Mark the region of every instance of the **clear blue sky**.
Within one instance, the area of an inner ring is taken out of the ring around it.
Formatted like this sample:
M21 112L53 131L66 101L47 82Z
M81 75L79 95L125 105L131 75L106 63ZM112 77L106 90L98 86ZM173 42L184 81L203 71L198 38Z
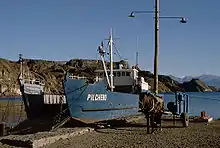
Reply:
M12 60L17 60L20 52L27 58L32 58L52 60L69 60L72 58L79 58L96 59L96 50L101 40L108 37L110 28L113 27L114 36L121 38L115 41L122 57L129 59L130 64L135 64L135 53L138 49L139 55L139 64L142 69L153 71L154 39L154 21L151 14L139 14L136 18L132 19L127 17L132 10L153 10L154 6L154 0L59 0L0 0L0 57ZM219 66L220 60L220 51L219 47L220 39L220 17L219 0L160 0L160 6L161 16L185 16L188 20L188 24L180 24L178 20L160 20L160 42L159 65L159 73L166 74L171 74L176 76L208 74L220 75L220 70ZM136 41L137 35L139 38L139 48L136 47Z

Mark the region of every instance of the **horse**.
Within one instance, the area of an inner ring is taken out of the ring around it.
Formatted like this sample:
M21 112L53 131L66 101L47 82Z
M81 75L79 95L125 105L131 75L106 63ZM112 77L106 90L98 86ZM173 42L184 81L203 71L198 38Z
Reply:
M144 114L145 114L145 118L147 119L147 132L149 135L150 131L150 124L152 129L151 133L153 133L154 129L159 127L157 126L159 123L160 127L160 130L162 130L161 120L163 111L164 109L164 103L162 97L156 96L154 94L145 92L144 93L140 93L139 100L139 107Z

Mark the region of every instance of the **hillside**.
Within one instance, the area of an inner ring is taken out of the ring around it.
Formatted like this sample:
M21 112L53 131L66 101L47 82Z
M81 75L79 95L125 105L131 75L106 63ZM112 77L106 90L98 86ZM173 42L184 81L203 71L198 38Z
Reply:
M202 81L198 79L192 79L191 81L187 82L185 82L182 84L185 91L190 92L198 92L196 91L202 92L211 91L213 91L211 90L215 88L211 88Z
M168 92L183 91L183 89L182 89L177 81L173 80L168 76L164 75L158 75L159 82L158 85L159 92ZM147 81L150 85L152 89L154 86L154 76L151 72L147 71L141 71L140 70L139 75L144 77L145 81Z
M62 81L64 78L65 73L67 70L76 74L88 75L92 75L94 67L98 67L101 63L99 60L98 65L96 61L88 60L82 60L74 59L67 62L57 62L53 61L39 60L25 59L24 62L24 77L36 78L42 80L45 84L46 91L47 93L58 94L63 93L62 85ZM0 95L3 96L10 96L19 95L18 76L20 69L20 64L14 61L9 61L1 58L0 63L0 77L1 75L0 84Z
M0 95L3 96L14 95L19 94L19 90L18 83L17 79L19 70L19 66L16 62L10 61L4 59L0 59ZM13 88L9 90L8 88Z
M37 78L43 80L45 83L46 93L57 94L63 93L63 86L62 84L64 77L65 72L68 71L77 75L82 75L90 77L94 77L94 70L98 68L99 69L103 67L101 61L84 59L85 60L79 59L73 59L69 61L65 62L40 60L26 59L24 61L24 69L25 77ZM20 65L17 61L11 61L4 59L0 59L0 96L16 96L20 95L18 83L18 77ZM187 88L183 87L176 81L172 79L168 76L163 75L159 75L159 92L181 91L188 90ZM154 78L152 73L148 71L139 71L139 75L144 77L146 82L147 81L150 85L153 90L153 83ZM129 67L128 63L124 61L119 61L127 67ZM107 63L107 67L109 67L109 63ZM199 90L194 91L201 91L201 89L197 89ZM115 62L114 66L115 68L116 64Z
M188 82L192 80L193 79L198 79L202 81L207 85L212 86L218 89L220 89L220 76L210 75L203 75L195 77L190 76L186 76L182 78L180 78L170 75L170 77L174 80L178 81L179 83Z

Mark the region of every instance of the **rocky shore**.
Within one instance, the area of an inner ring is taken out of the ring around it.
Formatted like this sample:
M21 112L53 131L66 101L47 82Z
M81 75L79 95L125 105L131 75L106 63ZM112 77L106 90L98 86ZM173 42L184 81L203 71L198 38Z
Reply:
M11 135L12 139L16 139L16 136L23 140L26 138L28 140L32 139L36 139L35 143L41 145L43 140L40 138L47 138L45 142L48 141L48 136L58 136L63 135L68 136L63 139L58 140L49 145L42 146L48 148L68 147L79 148L91 148L98 147L96 148L111 147L128 147L126 148L135 147L147 147L151 148L155 147L160 148L175 148L179 147L198 148L220 148L220 121L218 120L214 121L210 123L198 123L190 122L189 127L185 128L183 127L181 122L177 121L175 125L170 121L162 121L162 131L157 130L152 134L147 134L146 123L144 116L140 116L126 118L128 124L116 124L108 128L96 128L93 130L76 135L69 136L64 133L70 134L79 129L80 128L61 128L54 132L49 132L39 133L23 136L24 138L20 135ZM6 144L0 143L1 148L6 147L12 147Z
M138 147L143 148L141 147L158 148L186 148L184 147L191 148L220 148L220 121L214 121L208 124L206 123L190 123L190 126L184 129L180 123L173 127L172 123L164 122L163 125L162 131L157 131L152 134L147 134L146 127L142 127L145 125L145 120L143 119L137 122L131 127L117 127L110 129L99 129L89 133L79 136L71 138L64 140L60 140L46 147L48 148L69 147L75 148L73 147L82 148L94 148L94 147L98 148L109 147L109 148L116 147L124 147L129 148Z

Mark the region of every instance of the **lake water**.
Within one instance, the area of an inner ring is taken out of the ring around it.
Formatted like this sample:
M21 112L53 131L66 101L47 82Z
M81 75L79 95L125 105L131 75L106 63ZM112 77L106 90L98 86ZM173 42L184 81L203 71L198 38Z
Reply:
M216 119L220 118L220 92L187 92L186 94L190 95L189 96L189 115L196 116L200 115L202 111L206 111L206 113L208 116L212 116L215 120ZM165 104L166 104L170 101L175 101L175 95L170 93L165 93L164 95L163 93ZM166 108L166 105L165 106Z
M26 114L24 110L24 106L21 98L0 98L0 122L6 122L7 126L13 126L17 124L21 121L25 119L26 119Z
M200 116L200 115L202 111L206 111L207 115L214 117L214 119L216 119L220 118L220 92L189 92L185 94L188 94L189 96L189 115L196 116ZM165 102L165 109L166 107L168 102L173 101L175 101L175 94L173 93L164 93L162 94ZM21 102L22 98L0 98L0 102L3 104L7 102L7 100L15 100L15 102ZM14 113L13 113L13 116L16 114ZM13 117L13 118L17 118L15 117Z

